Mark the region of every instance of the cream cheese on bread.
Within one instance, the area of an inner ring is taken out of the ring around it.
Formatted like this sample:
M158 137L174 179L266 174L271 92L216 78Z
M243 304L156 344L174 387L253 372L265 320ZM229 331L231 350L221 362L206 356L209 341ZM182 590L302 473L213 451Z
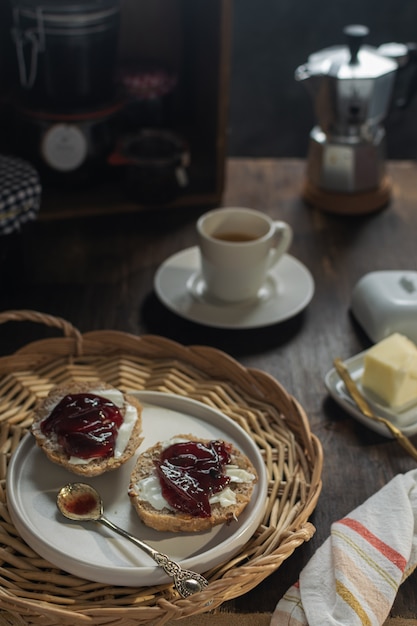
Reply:
M133 406L128 403L125 403L123 395L119 390L115 389L97 391L93 389L90 393L107 399L120 409L123 409L123 421L118 431L115 443L114 458L119 458L125 450L128 443L135 423L138 415L136 407ZM93 459L84 459L73 456L69 458L69 462L73 464L79 464L88 463Z
M170 510L174 510L163 496L160 482L155 472L138 482L135 486L141 499L149 503L155 509L160 511L165 508ZM226 465L224 469L224 474L230 478L230 482L239 483L249 483L255 480L255 475L235 465ZM217 503L224 507L236 504L236 494L228 486L226 488L210 497L209 501L211 505ZM188 438L174 437L169 440L165 441L161 444L161 451L175 444L180 443L187 442Z
M135 487L141 499L147 502L155 509L159 511L165 508L170 510L174 510L163 496L159 479L155 472L136 483ZM255 475L235 465L226 465L224 468L224 474L229 477L231 483L249 483L255 480ZM209 498L210 505L217 503L224 507L236 504L237 499L234 491L227 486L226 488L215 494ZM169 447L175 440L164 444L165 447ZM175 439L176 444L179 440Z

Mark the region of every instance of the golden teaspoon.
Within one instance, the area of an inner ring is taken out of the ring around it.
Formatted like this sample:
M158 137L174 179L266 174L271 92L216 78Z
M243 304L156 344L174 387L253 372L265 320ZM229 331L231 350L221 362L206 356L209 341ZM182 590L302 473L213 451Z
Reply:
M340 358L336 358L334 361L335 368L341 379L342 379L352 398L362 413L369 418L385 425L398 442L407 452L413 458L417 461L417 450L408 438L391 422L387 419L380 416L376 415L358 388L355 382L352 378L347 368Z

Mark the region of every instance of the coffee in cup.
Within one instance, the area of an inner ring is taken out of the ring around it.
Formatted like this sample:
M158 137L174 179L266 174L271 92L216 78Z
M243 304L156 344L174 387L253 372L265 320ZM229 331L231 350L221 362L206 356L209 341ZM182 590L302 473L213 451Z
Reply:
M204 214L197 220L197 230L201 261L201 271L205 286L208 295L228 303L245 301L256 297L266 280L268 271L277 264L292 242L292 229L286 222L273 220L266 214L257 210L240 207L214 209Z

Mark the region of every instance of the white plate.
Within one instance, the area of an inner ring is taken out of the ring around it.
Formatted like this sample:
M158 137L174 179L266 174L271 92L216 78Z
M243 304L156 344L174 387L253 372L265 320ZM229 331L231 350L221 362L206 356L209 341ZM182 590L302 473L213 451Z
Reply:
M217 526L206 533L188 534L163 533L152 530L141 523L127 495L130 475L135 460L133 459L117 470L86 480L50 462L37 446L31 434L24 438L12 457L7 474L7 492L9 509L13 522L23 538L36 552L56 566L77 576L105 584L140 587L164 583L170 580L164 572L154 564L153 560L127 540L111 532L100 524L89 522L82 524L65 520L56 508L56 495L61 486L69 482L85 481L95 486L103 497L105 516L124 529L149 543L156 549L166 553L184 567L201 573L230 558L250 539L262 520L267 494L267 481L265 465L258 448L242 428L222 413L199 402L175 395L155 392L134 392L143 405L143 429L144 439L137 454L159 441L168 439L176 434L191 434L205 438L222 438L233 443L251 459L259 476L251 501L235 524Z
M175 313L191 321L218 328L258 328L287 320L302 311L309 303L314 293L314 281L310 272L301 262L286 254L270 272L264 286L260 291L257 298L247 302L227 305L209 297L205 292L205 285L199 273L200 263L200 255L198 247L192 247L174 254L159 267L155 275L154 285L157 296L166 307Z
M412 436L417 434L417 405L405 409L401 411L394 411L384 404L381 404L369 391L362 387L361 380L364 368L364 357L366 350L344 361L345 364L351 376L366 399L376 414L388 419L396 426L407 436ZM393 437L392 435L384 425L368 418L358 409L347 390L345 385L334 368L327 373L325 378L325 382L327 389L332 397L357 420L369 428L382 435L389 438Z

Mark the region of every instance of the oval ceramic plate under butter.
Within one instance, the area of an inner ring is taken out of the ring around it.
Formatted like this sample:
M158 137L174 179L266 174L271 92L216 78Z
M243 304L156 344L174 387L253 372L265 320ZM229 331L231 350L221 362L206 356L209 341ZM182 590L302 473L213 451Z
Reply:
M364 368L364 357L367 351L364 351L344 361L345 364L352 378L376 414L380 416L388 419L404 433L408 437L417 434L417 403L411 406L405 408L400 411L395 411L383 403L378 401L374 394L372 394L362 387L361 380ZM367 427L384 436L392 438L392 435L384 425L368 418L360 411L347 390L345 385L334 368L327 373L325 380L326 388L335 401L347 411L356 419Z
M237 521L227 525L219 525L207 532L199 533L168 533L156 531L143 525L130 502L127 491L135 457L118 469L93 478L82 479L97 488L103 499L105 515L116 524L181 563L182 567L202 573L227 560L245 544L257 529L263 516L267 492L266 468L259 449L246 432L223 413L195 400L170 394L144 391L133 393L143 405L143 441L136 454L162 440L168 440L178 434L191 434L206 439L223 439L232 443L250 458L258 474L258 480L250 502ZM170 581L166 574L154 564L152 559L125 539L92 522L80 523L70 522L61 516L56 506L56 497L60 488L69 482L77 482L82 478L51 462L37 446L32 435L28 433L13 455L7 473L7 491L9 511L16 528L31 548L54 565L77 576L105 584L140 587L165 583Z

